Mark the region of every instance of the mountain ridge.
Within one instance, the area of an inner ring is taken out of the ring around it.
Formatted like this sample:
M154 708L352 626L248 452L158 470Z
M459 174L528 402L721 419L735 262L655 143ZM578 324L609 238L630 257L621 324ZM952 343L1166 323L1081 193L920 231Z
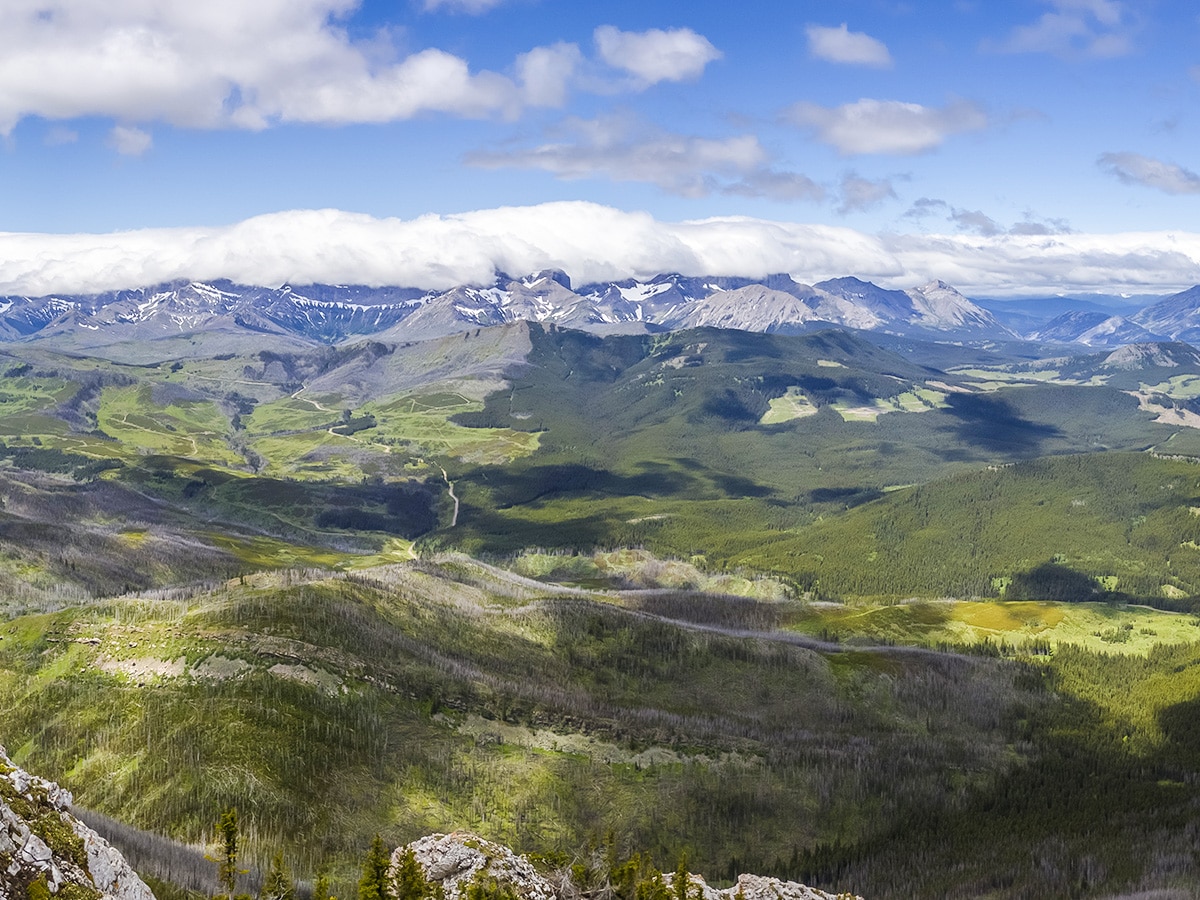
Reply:
M907 292L886 290L851 276L808 286L783 273L762 278L691 277L668 273L646 280L630 279L575 287L561 270L543 270L518 278L499 272L490 286L461 285L442 291L423 291L414 288L284 284L274 288L236 284L228 280L172 282L146 287L93 294L0 297L0 342L38 342L66 350L96 352L101 348L132 343L149 344L202 334L258 335L267 346L336 344L366 338L400 342L438 337L524 320L600 333L661 331L709 325L753 331L796 333L823 327L842 327L962 341L1008 340L1019 337L945 282L935 281ZM181 357L192 355L183 346L171 349Z

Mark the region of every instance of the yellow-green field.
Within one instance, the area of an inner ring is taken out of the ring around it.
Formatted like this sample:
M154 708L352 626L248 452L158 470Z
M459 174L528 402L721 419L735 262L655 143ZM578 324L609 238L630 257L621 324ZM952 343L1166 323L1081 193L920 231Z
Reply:
M814 415L819 411L803 393L799 387L793 386L788 388L784 395L770 400L768 411L760 418L760 424L767 425L779 424L796 419Z
M1179 375L1171 378L1166 381L1153 385L1141 384L1142 390L1166 395L1174 399L1193 399L1200 396L1200 376L1192 375Z
M836 403L831 406L846 422L876 421L880 415L897 412L919 413L945 407L947 392L927 387L914 387L913 389L892 397L876 398L869 403L854 405L843 403Z
M423 394L405 394L389 398L385 401L365 404L359 412L376 417L377 427L354 435L360 439L395 448L415 457L433 456L450 456L474 463L499 464L533 453L538 448L539 438L538 434L503 428L470 428L448 421L455 414L482 410L483 404L458 393L427 393Z
M1191 615L1135 606L1117 606L1100 603L1010 602L937 600L878 606L815 605L791 624L794 629L814 634L834 634L843 640L855 639L933 645L943 642L953 644L975 644L986 640L998 644L1002 641L1019 648L1033 641L1045 641L1051 646L1069 644L1112 653L1146 654L1155 645L1200 642L1200 620Z

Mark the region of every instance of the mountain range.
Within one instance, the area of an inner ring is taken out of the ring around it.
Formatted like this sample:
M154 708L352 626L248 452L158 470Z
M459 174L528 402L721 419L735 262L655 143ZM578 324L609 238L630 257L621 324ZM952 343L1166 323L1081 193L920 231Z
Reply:
M549 269L516 279L500 274L490 286L460 286L436 293L416 289L317 285L269 288L238 285L227 281L174 283L98 294L0 298L0 341L47 341L58 347L90 351L115 344L217 334L255 335L254 343L334 343L368 336L399 342L439 337L477 328L528 320L601 333L663 331L704 325L764 332L796 333L831 326L962 341L1012 340L1020 336L1000 324L995 316L940 280L908 291L887 290L856 278L837 278L810 286L781 274L758 280L743 278L692 278L670 273L645 281L631 279L574 288L567 274Z
M389 343L418 341L524 320L604 334L663 332L695 327L717 327L767 333L802 333L830 327L977 346L1016 341L1109 348L1156 341L1200 342L1200 285L1143 306L1103 306L1092 301L1051 298L1021 302L973 301L940 279L905 291L885 289L855 277L834 278L808 286L783 273L760 279L663 274L648 280L630 279L575 287L566 273L552 268L516 278L501 273L487 286L460 285L444 291L347 285L247 286L223 280L180 282L96 294L0 297L0 342L31 342L57 349L145 361L146 357L191 358L222 352L282 351L370 338Z

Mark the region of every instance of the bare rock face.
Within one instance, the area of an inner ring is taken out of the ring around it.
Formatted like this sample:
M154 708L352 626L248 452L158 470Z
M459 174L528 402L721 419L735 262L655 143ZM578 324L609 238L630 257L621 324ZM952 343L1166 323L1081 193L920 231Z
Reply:
M409 845L429 880L442 884L447 900L460 900L469 884L478 876L492 876L500 883L510 885L522 900L557 900L557 893L551 883L537 872L527 858L516 854L508 848L466 832L458 832L449 835L437 834L424 837ZM395 867L404 848L399 848L392 854L392 863Z
M689 874L689 896L702 896L704 900L864 900L860 897L847 893L834 894L807 886L798 882L783 881L777 878L746 874L740 875L735 886L724 889L716 889L710 886L699 875ZM672 872L663 876L667 884L672 884L674 877Z
M498 882L511 886L521 900L558 900L559 892L552 883L537 872L527 858L516 854L508 848L466 832L459 832L450 835L438 834L427 836L407 845L423 868L427 879L441 884L448 900L461 900L469 884L478 876L495 878ZM699 875L689 874L689 896L703 900L863 900L849 893L833 894L800 884L762 876L742 874L735 886L724 889L712 888ZM396 868L405 847L394 850L391 861ZM670 887L674 879L674 873L664 873L664 883Z
M69 813L72 794L56 784L34 776L15 766L0 745L0 898L15 898L62 895L75 900L154 900L154 896L121 855L96 833Z

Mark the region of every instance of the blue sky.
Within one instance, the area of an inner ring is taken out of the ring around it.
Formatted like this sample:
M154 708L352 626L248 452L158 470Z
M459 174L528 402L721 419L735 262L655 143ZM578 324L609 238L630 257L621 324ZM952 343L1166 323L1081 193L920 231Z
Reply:
M706 3L533 0L235 0L10 0L0 7L0 288L9 293L117 287L168 277L440 283L483 278L490 267L557 263L578 278L678 269L790 271L805 280L851 273L899 287L937 276L979 293L1170 290L1200 281L1200 9L1186 0L985 0Z

